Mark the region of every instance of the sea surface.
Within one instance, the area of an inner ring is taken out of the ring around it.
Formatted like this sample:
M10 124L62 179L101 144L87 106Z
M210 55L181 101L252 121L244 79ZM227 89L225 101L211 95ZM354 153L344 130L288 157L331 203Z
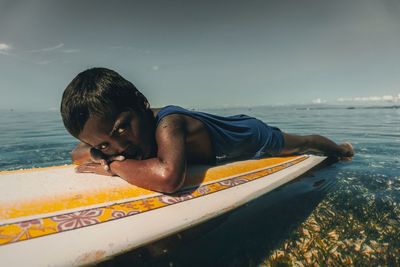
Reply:
M356 154L352 161L338 162L334 161L240 208L198 227L134 252L125 254L99 265L104 266L129 266L133 263L145 266L305 266L313 265L400 266L400 106L340 106L312 105L308 106L288 106L212 109L202 110L222 115L245 114L256 117L271 125L279 127L284 132L299 134L320 134L339 142L351 142L355 148ZM77 142L64 129L59 113L55 111L37 111L1 110L0 115L0 170L9 170L67 164L71 163L69 153Z

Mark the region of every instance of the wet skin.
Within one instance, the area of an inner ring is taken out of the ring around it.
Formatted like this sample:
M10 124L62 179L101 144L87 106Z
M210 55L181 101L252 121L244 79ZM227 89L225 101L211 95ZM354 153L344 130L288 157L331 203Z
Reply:
M151 190L163 192L175 192L183 185L185 180L187 163L214 163L215 158L209 133L206 127L202 122L187 115L174 114L164 117L156 127L155 118L159 110L153 109L145 111L126 111L108 118L90 117L78 137L85 144L79 144L72 153L73 161L82 164L76 168L78 172L91 172L104 175L116 175L135 185ZM296 153L305 153L309 151L319 151L326 155L342 158L351 158L355 153L350 143L338 145L329 139L319 135L300 136L283 133L284 141L284 146L278 156L290 155Z
M138 186L157 191L166 192L173 192L180 188L184 182L186 171L186 163L213 163L214 155L209 134L203 123L189 116L177 114L169 115L162 119L156 128L154 119L159 109L152 109L151 112L126 111L109 118L89 117L78 137L85 145L79 144L72 154L74 160L83 163L77 168L78 172L91 172L106 175L117 175L129 182ZM93 159L93 153L89 153L90 147L99 156L109 161L109 170L105 170L104 165ZM118 156L123 156L123 160L115 160Z

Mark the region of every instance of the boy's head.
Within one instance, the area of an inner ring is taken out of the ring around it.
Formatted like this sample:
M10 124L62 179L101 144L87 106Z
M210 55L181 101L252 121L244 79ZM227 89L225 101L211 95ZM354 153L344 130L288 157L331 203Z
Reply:
M149 104L145 96L142 95L132 83L126 80L115 71L104 68L92 68L80 73L72 80L63 93L61 105L61 113L64 124L66 128L73 136L77 138L84 127L90 116L95 116L101 118L109 118L115 116L123 111L132 110L136 111L142 114L145 110L149 110Z

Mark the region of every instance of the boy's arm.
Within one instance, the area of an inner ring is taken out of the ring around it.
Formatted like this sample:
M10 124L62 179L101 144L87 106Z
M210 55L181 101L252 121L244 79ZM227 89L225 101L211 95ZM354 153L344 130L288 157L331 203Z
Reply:
M122 161L126 159L122 155L118 155L109 157L106 156L98 150L93 148L89 145L81 142L72 150L71 154L72 164L80 165L76 168L77 172L86 172L91 169L91 173L92 172L103 175L107 175L111 176L114 175L109 169L109 163L113 161Z
M139 160L127 159L123 161L113 161L110 165L112 172L124 179L128 182L147 189L163 192L171 193L177 191L184 183L186 172L186 125L184 119L178 114L166 116L159 124L156 130L157 153L157 157L144 160Z

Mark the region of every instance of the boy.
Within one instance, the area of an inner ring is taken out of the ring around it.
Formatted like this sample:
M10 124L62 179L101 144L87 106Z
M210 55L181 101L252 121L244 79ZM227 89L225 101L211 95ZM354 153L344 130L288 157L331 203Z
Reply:
M324 137L317 135L302 136L290 135L282 132L277 128L269 126L257 119L243 115L222 117L200 112L191 111L175 106L169 106L159 109L151 109L147 99L138 91L134 85L112 70L101 68L92 68L77 75L66 88L62 97L61 112L66 129L82 142L72 151L72 160L80 165L76 168L78 172L90 172L106 175L116 175L135 185L152 190L169 193L177 191L184 184L187 163L201 163L212 164L234 159L255 158L303 153L310 150L322 152L327 155L338 157L352 157L354 152L350 143L338 145Z

